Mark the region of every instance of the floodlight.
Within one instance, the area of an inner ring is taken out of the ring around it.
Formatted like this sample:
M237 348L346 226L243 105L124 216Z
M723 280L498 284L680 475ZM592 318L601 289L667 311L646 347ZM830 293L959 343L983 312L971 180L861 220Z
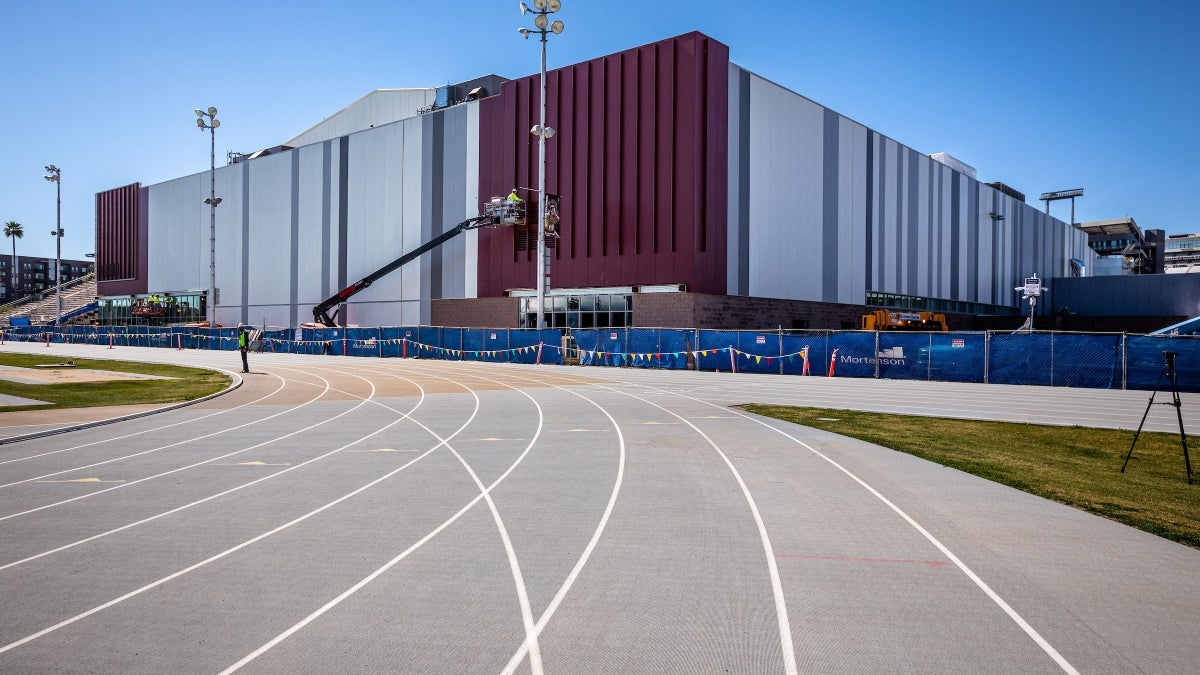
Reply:
M195 113L200 117L202 117L206 114L203 110L199 109L195 109Z
M221 124L220 120L214 119L213 118L211 125L214 129L219 127Z
M521 12L523 15L533 10L530 9L524 2L520 2L520 8Z
M530 31L526 28L518 28L519 32L523 38L528 39Z
M551 25L551 31L556 34L561 34L564 29L564 23L560 20L555 20Z
M534 0L534 5L538 10L542 10L546 9L547 4L547 0Z
M218 113L217 108L213 107L209 107L207 111L209 116L214 116Z
M561 0L548 0L547 7L547 11L551 13L558 12L561 8Z
M204 122L202 118L198 118L196 121L196 126L202 130L206 128Z
M540 30L545 30L549 24L549 20L545 14L539 14L535 17L534 22L535 26Z

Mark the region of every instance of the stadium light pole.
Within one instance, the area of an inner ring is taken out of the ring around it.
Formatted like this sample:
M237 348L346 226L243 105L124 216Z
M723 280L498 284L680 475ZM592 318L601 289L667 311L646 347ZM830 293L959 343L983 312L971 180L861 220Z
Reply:
M523 2L519 3L522 14L533 13L535 29L520 28L519 32L526 40L532 32L540 34L541 50L540 73L540 106L539 123L530 131L539 138L539 175L538 182L539 216L537 224L537 326L539 330L545 327L545 297L548 284L548 275L545 223L546 219L546 140L554 135L554 130L546 126L546 51L549 31L560 35L565 27L561 20L550 22L548 15L559 11L561 7L561 0L533 0L535 9L530 8Z
M61 330L62 312L63 308L61 290L62 275L61 270L61 239L64 233L61 224L61 170L54 165L45 165L46 174L45 179L56 184L56 229L51 233L56 239L56 264L55 271L56 305L57 310L55 328Z
M216 286L215 261L215 211L221 200L215 196L215 129L220 126L220 121L215 116L218 112L215 107L210 107L206 110L194 109L198 117L196 121L197 127L202 131L206 129L210 131L210 196L204 199L203 203L210 206L210 277L207 318L210 329L216 326L215 315L217 295Z

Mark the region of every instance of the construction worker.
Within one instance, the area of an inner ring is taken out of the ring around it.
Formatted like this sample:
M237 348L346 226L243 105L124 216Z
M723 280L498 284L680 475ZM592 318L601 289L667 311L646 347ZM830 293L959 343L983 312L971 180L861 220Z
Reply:
M242 373L249 373L248 360L249 337L245 325L239 323L238 328L238 349L240 350L243 367Z
M508 201L514 203L519 203L523 200L517 195L517 189L514 187L510 193L507 198Z

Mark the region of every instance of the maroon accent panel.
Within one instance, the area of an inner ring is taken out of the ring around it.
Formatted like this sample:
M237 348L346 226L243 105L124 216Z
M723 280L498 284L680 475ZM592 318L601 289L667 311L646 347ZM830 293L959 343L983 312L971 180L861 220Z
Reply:
M547 143L547 191L562 195L560 233L551 278L553 287L574 287L682 283L695 292L725 294L726 259L728 148L728 46L695 32L551 71L547 77L547 124L558 132ZM537 138L528 132L539 120L539 77L535 75L503 83L500 95L482 101L480 111L480 196L506 194L511 187L536 187L538 172ZM536 251L517 251L512 228L484 228L479 235L479 296L496 297L508 289L536 287ZM536 193L526 194L531 215L536 213Z
M102 296L138 294L147 292L148 262L148 190L137 183L96 194L96 265L98 286L97 293Z

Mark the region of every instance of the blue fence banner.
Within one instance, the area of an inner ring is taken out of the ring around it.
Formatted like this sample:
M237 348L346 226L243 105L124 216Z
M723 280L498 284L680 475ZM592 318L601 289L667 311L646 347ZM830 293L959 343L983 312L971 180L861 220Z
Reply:
M1177 387L1180 391L1200 392L1200 339L1193 337L1131 336L1126 339L1127 379L1127 388L1131 389L1168 391L1170 387L1167 366L1167 351L1174 354Z
M847 331L731 331L658 328L579 329L572 331L574 350L567 354L561 330L462 328L427 326L276 329L263 332L261 346L264 352L367 357L398 357L491 362L561 364L577 355L580 365L848 377L881 378L1094 388L1168 389L1165 352L1172 353L1180 391L1200 392L1200 338L1189 336L1131 336L1123 334L1021 333L922 333ZM184 326L68 326L57 328L39 325L0 327L4 340L16 341L236 351L239 329Z

